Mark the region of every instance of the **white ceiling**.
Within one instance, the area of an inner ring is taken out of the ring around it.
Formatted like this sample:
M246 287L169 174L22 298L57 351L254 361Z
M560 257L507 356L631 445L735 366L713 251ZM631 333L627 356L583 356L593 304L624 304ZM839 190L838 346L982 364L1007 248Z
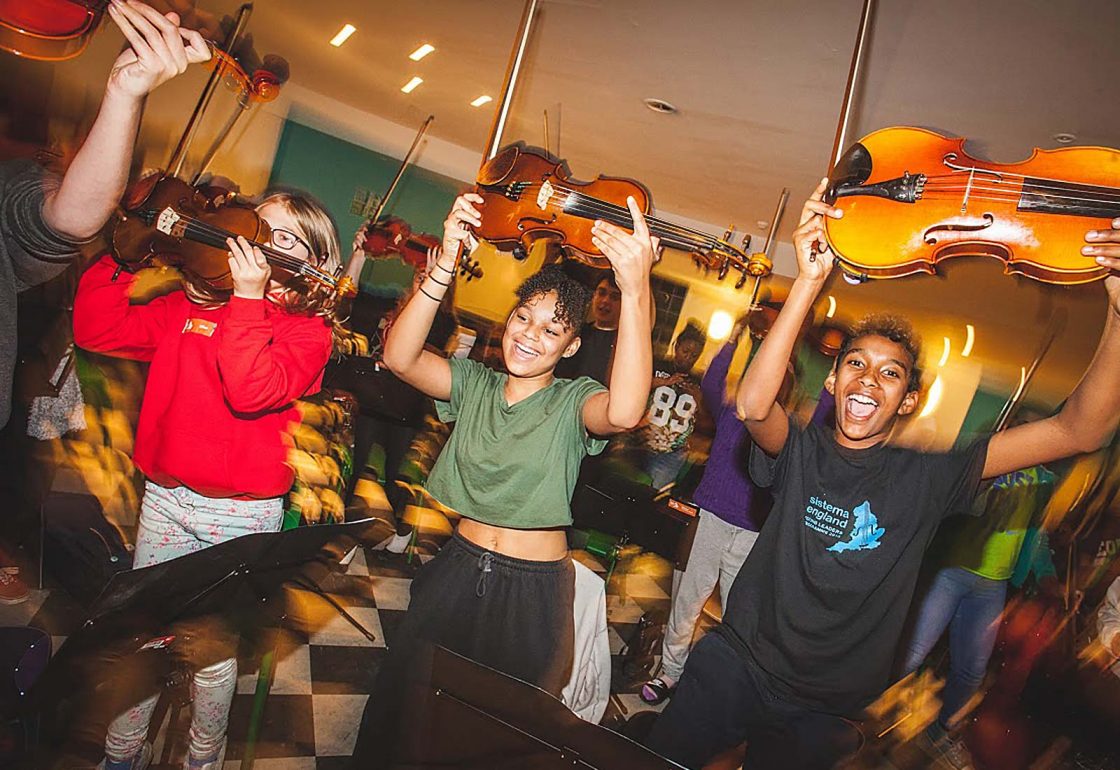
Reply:
M544 144L544 111L548 109L551 149L566 158L577 179L604 174L637 178L651 190L658 213L710 223L714 232L732 222L760 237L759 220L770 220L781 187L792 189L791 205L779 238L787 241L800 202L827 169L862 0L543 0L504 138ZM915 125L969 138L968 148L983 157L1006 161L1024 159L1033 147L1054 148L1056 132L1074 133L1078 143L1120 147L1120 97L1115 80L1120 71L1120 4L1113 0L879 0L851 137L889 125ZM498 97L523 0L430 0L419 2L356 0L260 0L249 25L258 51L279 53L291 62L292 84L413 130L434 113L430 136L480 154L495 104L473 109L468 102L483 93ZM948 270L949 278L919 278L831 288L846 319L867 307L897 307L917 316L929 338L975 323L981 332L976 355L998 363L996 374L1009 381L1034 352L1053 307L1067 306L1071 321L1040 373L1040 386L1052 397L1068 390L1091 354L1103 315L1100 285L1060 290L1000 276L996 265L961 265ZM657 115L641 104L644 97L664 98L680 109L676 115ZM341 49L326 44L345 21L359 29ZM199 9L225 14L237 6L229 0L198 0ZM423 41L438 49L419 64L406 58ZM426 79L411 95L398 90L414 74Z
M779 237L788 241L799 205L828 165L863 0L542 0L504 139L544 145L544 111L549 112L550 145L582 180L601 174L634 177L648 186L659 212L762 235L757 221L770 219L781 187L792 189L791 205ZM890 125L914 125L969 138L968 149L998 162L1024 159L1034 147L1056 148L1055 133L1075 133L1078 143L1120 147L1120 44L1120 5L1113 0L938 0L879 0L850 138ZM405 126L418 126L428 113L436 115L430 136L482 152L495 105L472 109L467 102L484 92L497 98L522 9L523 0L434 0L414 2L270 0L257 4L252 27L261 50L282 52L291 62L294 83ZM1035 394L1057 399L1070 388L1091 355L1103 316L1100 285L1061 290L1002 276L996 264L953 266L945 278L920 278L832 288L847 319L870 307L902 308L917 317L932 347L946 334L962 345L964 322L978 325L977 356L993 365L988 375L1011 384L1038 349L1054 307L1067 307L1070 320L1039 372ZM668 100L680 110L676 115L658 115L641 104L646 96ZM347 21L359 29L340 50L324 44ZM438 49L419 64L406 58L423 41ZM411 95L398 90L414 74L426 79Z

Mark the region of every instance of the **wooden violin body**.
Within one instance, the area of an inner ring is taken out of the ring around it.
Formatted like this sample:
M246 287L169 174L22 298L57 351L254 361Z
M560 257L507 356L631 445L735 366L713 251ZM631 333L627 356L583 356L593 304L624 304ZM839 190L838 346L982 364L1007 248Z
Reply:
M108 4L108 0L0 0L0 49L31 59L47 61L59 61L74 58L84 51L97 28Z
M1001 260L1008 272L1055 284L1080 284L1106 277L1108 271L1080 253L1087 230L1110 228L1110 220L1120 215L1120 151L1093 146L1034 152L1030 159L1009 165L976 160L963 150L964 138L949 138L918 128L887 128L868 135L842 155L831 176L826 200L844 210L842 219L826 219L826 236L844 271L856 279L897 277L919 273L934 273L940 260L963 256L987 256Z
M233 285L228 262L227 237L242 236L260 249L272 267L274 279L285 283L294 276L330 289L340 296L352 296L356 291L349 280L325 272L305 261L270 246L272 230L253 208L232 202L232 196L224 194L209 195L175 177L153 174L138 181L125 197L125 213L114 228L112 242L115 257L121 265L133 271L148 266L173 266L223 292L232 292Z
M558 242L567 256L597 268L609 268L609 262L592 242L591 230L595 220L604 220L632 231L634 224L626 202L627 197L633 197L644 214L649 232L660 238L662 245L702 256L724 276L729 266L752 275L756 274L748 256L726 241L649 215L651 195L643 185L631 179L601 176L591 183L572 180L564 164L541 151L516 144L506 147L481 167L475 191L485 200L481 206L482 224L473 228L475 235L503 250L512 250L517 258L524 259L535 240L543 238Z
M398 217L388 216L371 223L365 228L365 237L362 243L362 250L368 255L375 258L399 255L402 261L417 270L427 269L429 250L441 247L441 240L435 236L425 233L415 233L407 222ZM460 258L459 271L469 281L483 276L483 272L477 261L465 255Z
M482 224L474 229L476 235L503 250L523 249L526 255L535 240L545 238L561 241L567 255L581 262L599 268L609 268L608 262L591 240L591 229L597 218L633 227L626 205L626 197L633 196L642 212L648 214L650 197L647 189L633 180L600 176L595 182L577 182L571 179L563 162L554 160L538 151L514 145L504 149L480 169L476 192L484 198Z

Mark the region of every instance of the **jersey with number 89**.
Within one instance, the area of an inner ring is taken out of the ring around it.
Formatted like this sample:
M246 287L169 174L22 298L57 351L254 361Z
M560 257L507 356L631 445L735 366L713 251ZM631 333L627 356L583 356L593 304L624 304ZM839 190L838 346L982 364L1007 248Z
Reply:
M659 453L674 451L684 446L694 429L701 398L700 384L692 375L672 372L658 367L654 374L645 425L643 429L643 442L649 451Z

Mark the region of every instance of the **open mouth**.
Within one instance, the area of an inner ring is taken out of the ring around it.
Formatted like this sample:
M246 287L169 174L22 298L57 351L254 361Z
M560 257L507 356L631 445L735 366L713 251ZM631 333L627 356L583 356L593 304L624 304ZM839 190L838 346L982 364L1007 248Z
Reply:
M515 341L513 346L514 348L514 352L520 357L529 360L534 359L540 355L537 351L531 349Z
M857 393L849 395L846 400L846 406L848 414L858 420L866 420L876 411L879 405L878 402L869 396Z

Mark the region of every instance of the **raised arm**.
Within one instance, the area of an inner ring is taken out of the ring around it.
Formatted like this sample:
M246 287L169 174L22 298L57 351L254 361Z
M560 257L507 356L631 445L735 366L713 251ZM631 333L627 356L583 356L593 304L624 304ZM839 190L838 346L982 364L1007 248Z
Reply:
M441 302L453 283L456 275L456 262L461 246L474 246L474 239L465 225L481 225L481 215L476 206L484 201L476 193L465 193L456 199L445 221L442 249L427 276L394 321L387 337L383 353L383 361L398 377L436 400L448 400L451 395L451 368L446 358L425 349L425 343Z
M1083 248L1083 253L1114 272L1103 282L1108 298L1108 310L1103 332L1095 354L1087 370L1059 413L1047 419L1021 425L996 434L990 440L983 475L988 478L1081 453L1094 451L1103 446L1114 432L1120 418L1120 344L1120 217L1106 230L1090 231L1085 239L1094 245Z
M633 197L626 201L636 228L632 233L606 222L596 222L593 228L593 242L610 261L621 296L621 312L608 392L599 392L586 401L583 411L584 424L591 434L603 436L631 429L640 422L646 411L652 379L651 304L649 276L660 241L651 236L641 211Z
M109 218L124 192L143 105L147 94L164 82L186 70L189 63L206 61L211 55L200 33L180 28L178 15L170 12L166 17L137 0L115 0L108 5L109 15L128 39L129 45L117 59L110 74L99 113L84 143L69 166L59 186L46 192L43 205L43 219L50 228L60 235L80 242L94 237Z
M739 384L736 399L737 413L748 429L754 442L769 455L776 456L786 441L788 430L788 420L779 399L795 343L809 313L834 265L834 256L827 246L824 230L824 216L839 218L843 212L824 203L822 197L828 180L824 179L803 207L799 226L793 236L799 271L784 305ZM825 247L816 253L813 246L818 243Z

